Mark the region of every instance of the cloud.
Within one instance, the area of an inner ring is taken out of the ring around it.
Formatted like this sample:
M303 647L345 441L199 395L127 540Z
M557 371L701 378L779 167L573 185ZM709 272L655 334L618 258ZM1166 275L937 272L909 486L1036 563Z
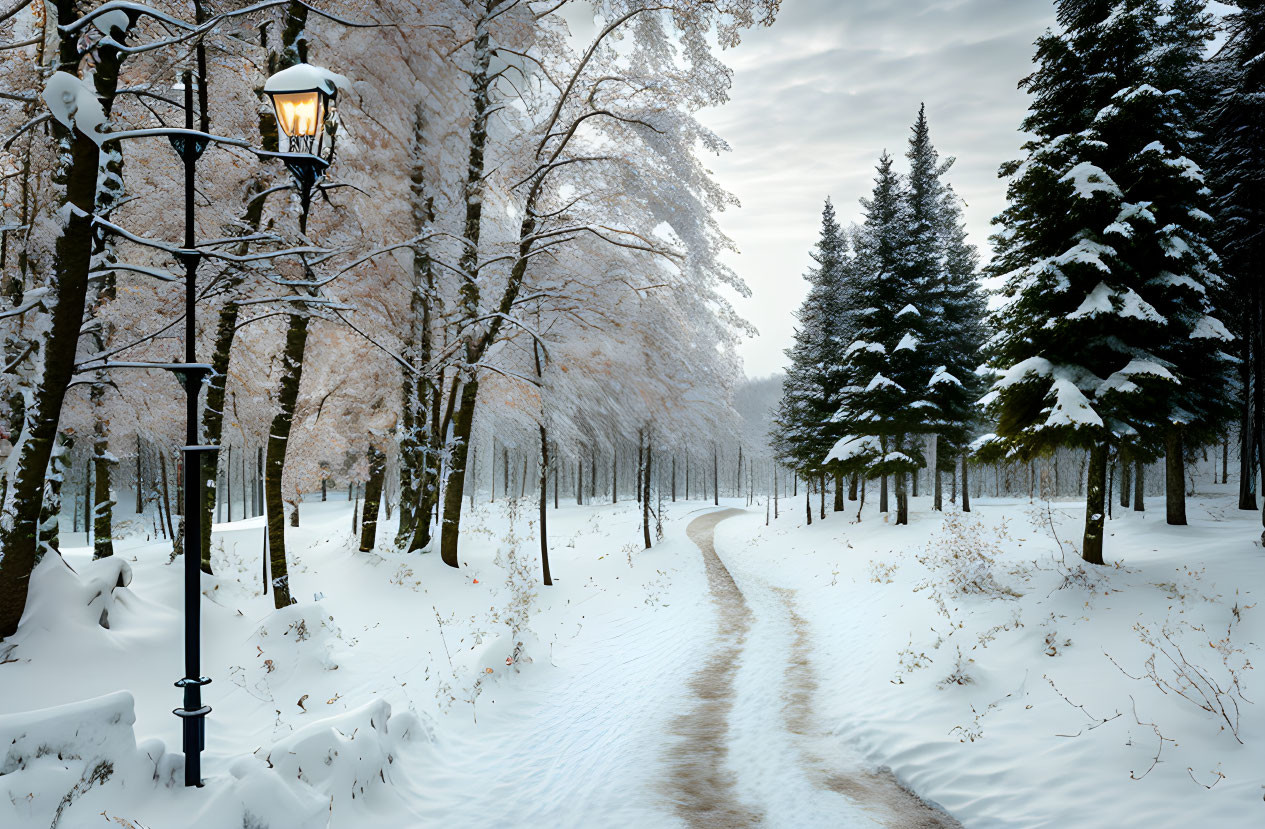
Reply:
M823 199L831 195L844 223L860 219L857 200L870 192L876 160L884 148L903 161L908 134L921 102L927 105L933 139L942 155L958 158L948 179L968 203L966 217L973 242L985 250L992 217L1004 207L1005 184L995 175L1000 162L1016 157L1024 137L1017 131L1027 109L1027 98L1016 86L1030 71L1034 40L1055 21L1053 3L1049 0L786 0L773 27L745 34L742 45L727 56L736 73L730 104L703 114L704 120L731 144L734 151L709 161L720 183L738 196L744 208L725 212L720 222L743 251L730 262L755 291L752 299L735 303L762 334L740 348L749 376L762 376L782 368L793 334L793 314L806 292L810 251L817 238Z

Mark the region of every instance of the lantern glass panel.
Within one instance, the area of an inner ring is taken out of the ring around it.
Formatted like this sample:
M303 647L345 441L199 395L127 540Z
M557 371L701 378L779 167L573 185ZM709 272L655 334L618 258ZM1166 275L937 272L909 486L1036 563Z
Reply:
M324 96L315 90L301 92L285 93L273 93L272 97L279 127L286 136L292 139L299 138L312 139L324 128L325 108Z

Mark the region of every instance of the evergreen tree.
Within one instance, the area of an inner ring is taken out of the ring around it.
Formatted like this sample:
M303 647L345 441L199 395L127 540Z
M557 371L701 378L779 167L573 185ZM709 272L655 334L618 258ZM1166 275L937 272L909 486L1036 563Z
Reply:
M904 183L892 168L892 158L885 152L880 160L872 198L862 201L866 216L857 240L856 269L851 292L856 332L844 353L845 388L835 422L844 435L831 451L830 458L863 471L868 477L895 476L898 524L908 523L907 475L924 465L920 454L914 450L914 436L924 431L929 409L933 413L936 405L928 399L927 344L932 317L919 304L927 305L926 280L916 269L919 239L914 235L910 200Z
M979 372L986 332L987 300L979 281L979 253L968 241L959 195L950 187L945 187L940 225L945 256L946 289L944 299L944 335L948 345L943 356L945 373L954 382L933 384L933 391L947 424L944 434L950 447L962 455L964 465L971 440L979 434L981 418L977 402L985 387Z
M1064 0L1058 5L1063 34L1048 33L1038 41L1038 70L1022 83L1035 97L1023 128L1035 137L1025 145L1027 158L1003 166L1010 204L1000 217L992 273L1005 277L1006 304L996 316L989 361L1001 376L986 399L998 419L998 434L1024 457L1069 445L1088 448L1090 456L1083 557L1101 564L1107 457L1114 446L1141 460L1155 458L1161 445L1184 433L1196 434L1220 418L1216 385L1229 364L1221 348L1229 333L1212 315L1207 293L1218 280L1205 236L1209 217L1201 204L1208 194L1197 164L1188 158L1193 128L1188 79L1190 43L1199 41L1197 3L1150 0Z
M845 278L849 268L848 240L838 223L833 205L827 198L822 214L821 234L812 256L815 264L804 277L810 282L810 291L795 315L798 322L793 346L785 351L790 360L773 431L774 447L801 475L807 476L821 472L824 457L834 441L836 428L830 420L839 407L842 382L841 351L848 338L849 315L847 311Z
M977 418L975 405L981 391L976 373L982 336L981 322L986 305L977 280L978 255L967 239L957 195L942 181L955 159L941 160L932 143L924 105L913 127L907 154L910 164L908 193L910 229L910 263L917 305L923 311L930 335L924 360L931 370L926 380L928 398L936 407L926 410L926 429L935 433L935 469L953 469L953 459L965 449ZM939 505L939 482L937 478L937 509Z
M1256 509L1253 461L1259 464L1265 449L1260 439L1265 411L1265 366L1262 334L1265 312L1261 281L1265 268L1265 148L1265 26L1265 3L1260 0L1237 0L1237 11L1225 19L1226 42L1208 66L1208 78L1213 92L1204 122L1210 127L1211 151L1208 165L1215 193L1216 241L1227 273L1227 285L1221 295L1225 308L1234 310L1224 318L1238 339L1240 435L1240 509Z

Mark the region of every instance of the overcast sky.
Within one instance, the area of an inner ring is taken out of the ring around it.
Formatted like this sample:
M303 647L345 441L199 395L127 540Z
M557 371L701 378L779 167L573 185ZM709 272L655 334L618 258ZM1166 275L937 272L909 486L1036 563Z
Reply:
M1023 139L1018 131L1028 100L1015 86L1030 71L1034 40L1054 22L1053 0L785 0L773 27L747 33L741 46L726 55L735 72L731 103L704 114L704 121L728 141L734 150L709 164L721 184L738 196L744 206L721 215L721 224L743 251L729 262L752 288L753 297L735 304L761 335L740 347L748 377L764 376L782 369L793 336L794 312L806 294L809 253L818 237L823 200L830 195L844 225L859 218L858 198L871 192L876 159L886 147L903 166L908 133L921 101L927 105L933 141L942 155L958 158L947 179L965 199L968 227L975 244L985 251L992 217L1004 207L1004 183L995 176L1000 163L1017 155Z

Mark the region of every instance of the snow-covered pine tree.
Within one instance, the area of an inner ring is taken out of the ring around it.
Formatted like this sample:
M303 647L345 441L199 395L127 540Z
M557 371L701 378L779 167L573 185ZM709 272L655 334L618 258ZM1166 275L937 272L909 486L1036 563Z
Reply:
M862 201L866 216L856 243L856 268L851 293L855 324L853 339L844 352L845 383L841 406L834 418L842 436L828 457L872 477L894 475L897 503L897 524L908 522L907 476L924 465L920 453L913 451L913 435L924 431L928 413L936 407L927 397L929 370L927 364L928 316L917 303L924 302L923 288L913 269L910 209L904 183L893 169L891 157L885 151L880 160L872 198Z
M907 261L911 291L921 299L917 305L929 336L923 345L924 353L933 362L941 358L950 347L947 340L944 319L945 265L939 228L943 186L939 177L946 169L932 144L924 103L912 128L906 155L910 165L905 196L908 202L908 246ZM923 413L928 431L932 433L934 508L941 509L941 472L947 463L952 470L952 451L941 444L940 434L947 423L943 409L929 407ZM938 397L938 386L952 384L952 377L933 374L928 380L928 398Z
M940 504L939 471L954 468L954 459L964 451L977 416L974 408L980 392L976 373L985 303L977 279L978 255L967 240L957 196L942 180L955 159L942 160L932 143L924 104L911 131L907 157L910 163L908 194L909 204L911 285L928 334L924 363L932 369L925 381L927 399L936 405L926 410L926 429L935 433L936 505Z
M823 208L820 238L811 255L815 264L804 277L810 282L810 291L796 313L797 323L794 344L785 352L790 361L774 423L773 444L779 455L803 476L815 475L823 469L823 459L837 438L837 427L830 420L841 404L842 370L842 351L849 342L846 274L849 269L848 242L837 220L834 205L827 199Z
M990 344L990 364L1001 375L985 399L998 420L998 435L1023 457L1066 446L1090 450L1083 557L1101 564L1107 461L1113 445L1133 458L1152 459L1173 425L1202 419L1204 403L1186 392L1182 374L1192 363L1177 351L1194 351L1214 374L1223 368L1218 341L1224 330L1209 314L1205 292L1214 279L1200 231L1198 167L1184 160L1185 138L1172 135L1191 125L1174 121L1180 90L1168 97L1155 84L1178 80L1159 71L1176 32L1167 28L1173 4L1150 0L1063 0L1058 7L1063 33L1049 32L1038 41L1037 71L1022 83L1035 96L1023 128L1035 137L1025 145L1027 158L1004 165L1010 204L1000 217L992 273L1005 278L1006 305L994 316L998 332Z
M1200 131L1199 112L1203 97L1201 59L1212 30L1203 0L1152 1L1138 4L1136 16L1141 38L1148 46L1133 77L1114 94L1112 103L1096 115L1090 138L1106 145L1104 166L1124 191L1121 227L1109 230L1127 268L1136 274L1139 294L1165 321L1150 351L1175 378L1154 388L1161 397L1147 406L1145 418L1157 414L1161 422L1155 438L1164 442L1166 463L1167 523L1185 525L1185 449L1218 441L1231 412L1228 392L1233 382L1233 358L1224 352L1233 337L1218 317L1210 297L1221 286L1220 263L1211 246L1211 194L1199 163L1207 148Z
M932 381L932 396L941 410L946 425L942 434L951 448L962 457L962 510L970 512L968 467L971 444L981 431L982 417L976 404L986 385L978 371L982 359L981 350L986 337L987 300L979 281L979 253L969 242L962 213L960 198L951 186L946 186L942 203L940 227L945 254L944 334L947 344L943 358L944 372L939 375L941 382Z
M1265 308L1260 277L1265 271L1265 157L1265 19L1265 3L1255 0L1236 0L1237 11L1225 19L1226 42L1208 65L1208 77L1215 91L1203 123L1208 126L1212 146L1208 166L1215 194L1216 242L1227 273L1227 284L1222 294L1227 309L1235 309L1223 317L1238 338L1240 414L1240 509L1256 509L1253 463L1265 471L1265 447L1260 439L1265 411L1265 361L1262 357Z

